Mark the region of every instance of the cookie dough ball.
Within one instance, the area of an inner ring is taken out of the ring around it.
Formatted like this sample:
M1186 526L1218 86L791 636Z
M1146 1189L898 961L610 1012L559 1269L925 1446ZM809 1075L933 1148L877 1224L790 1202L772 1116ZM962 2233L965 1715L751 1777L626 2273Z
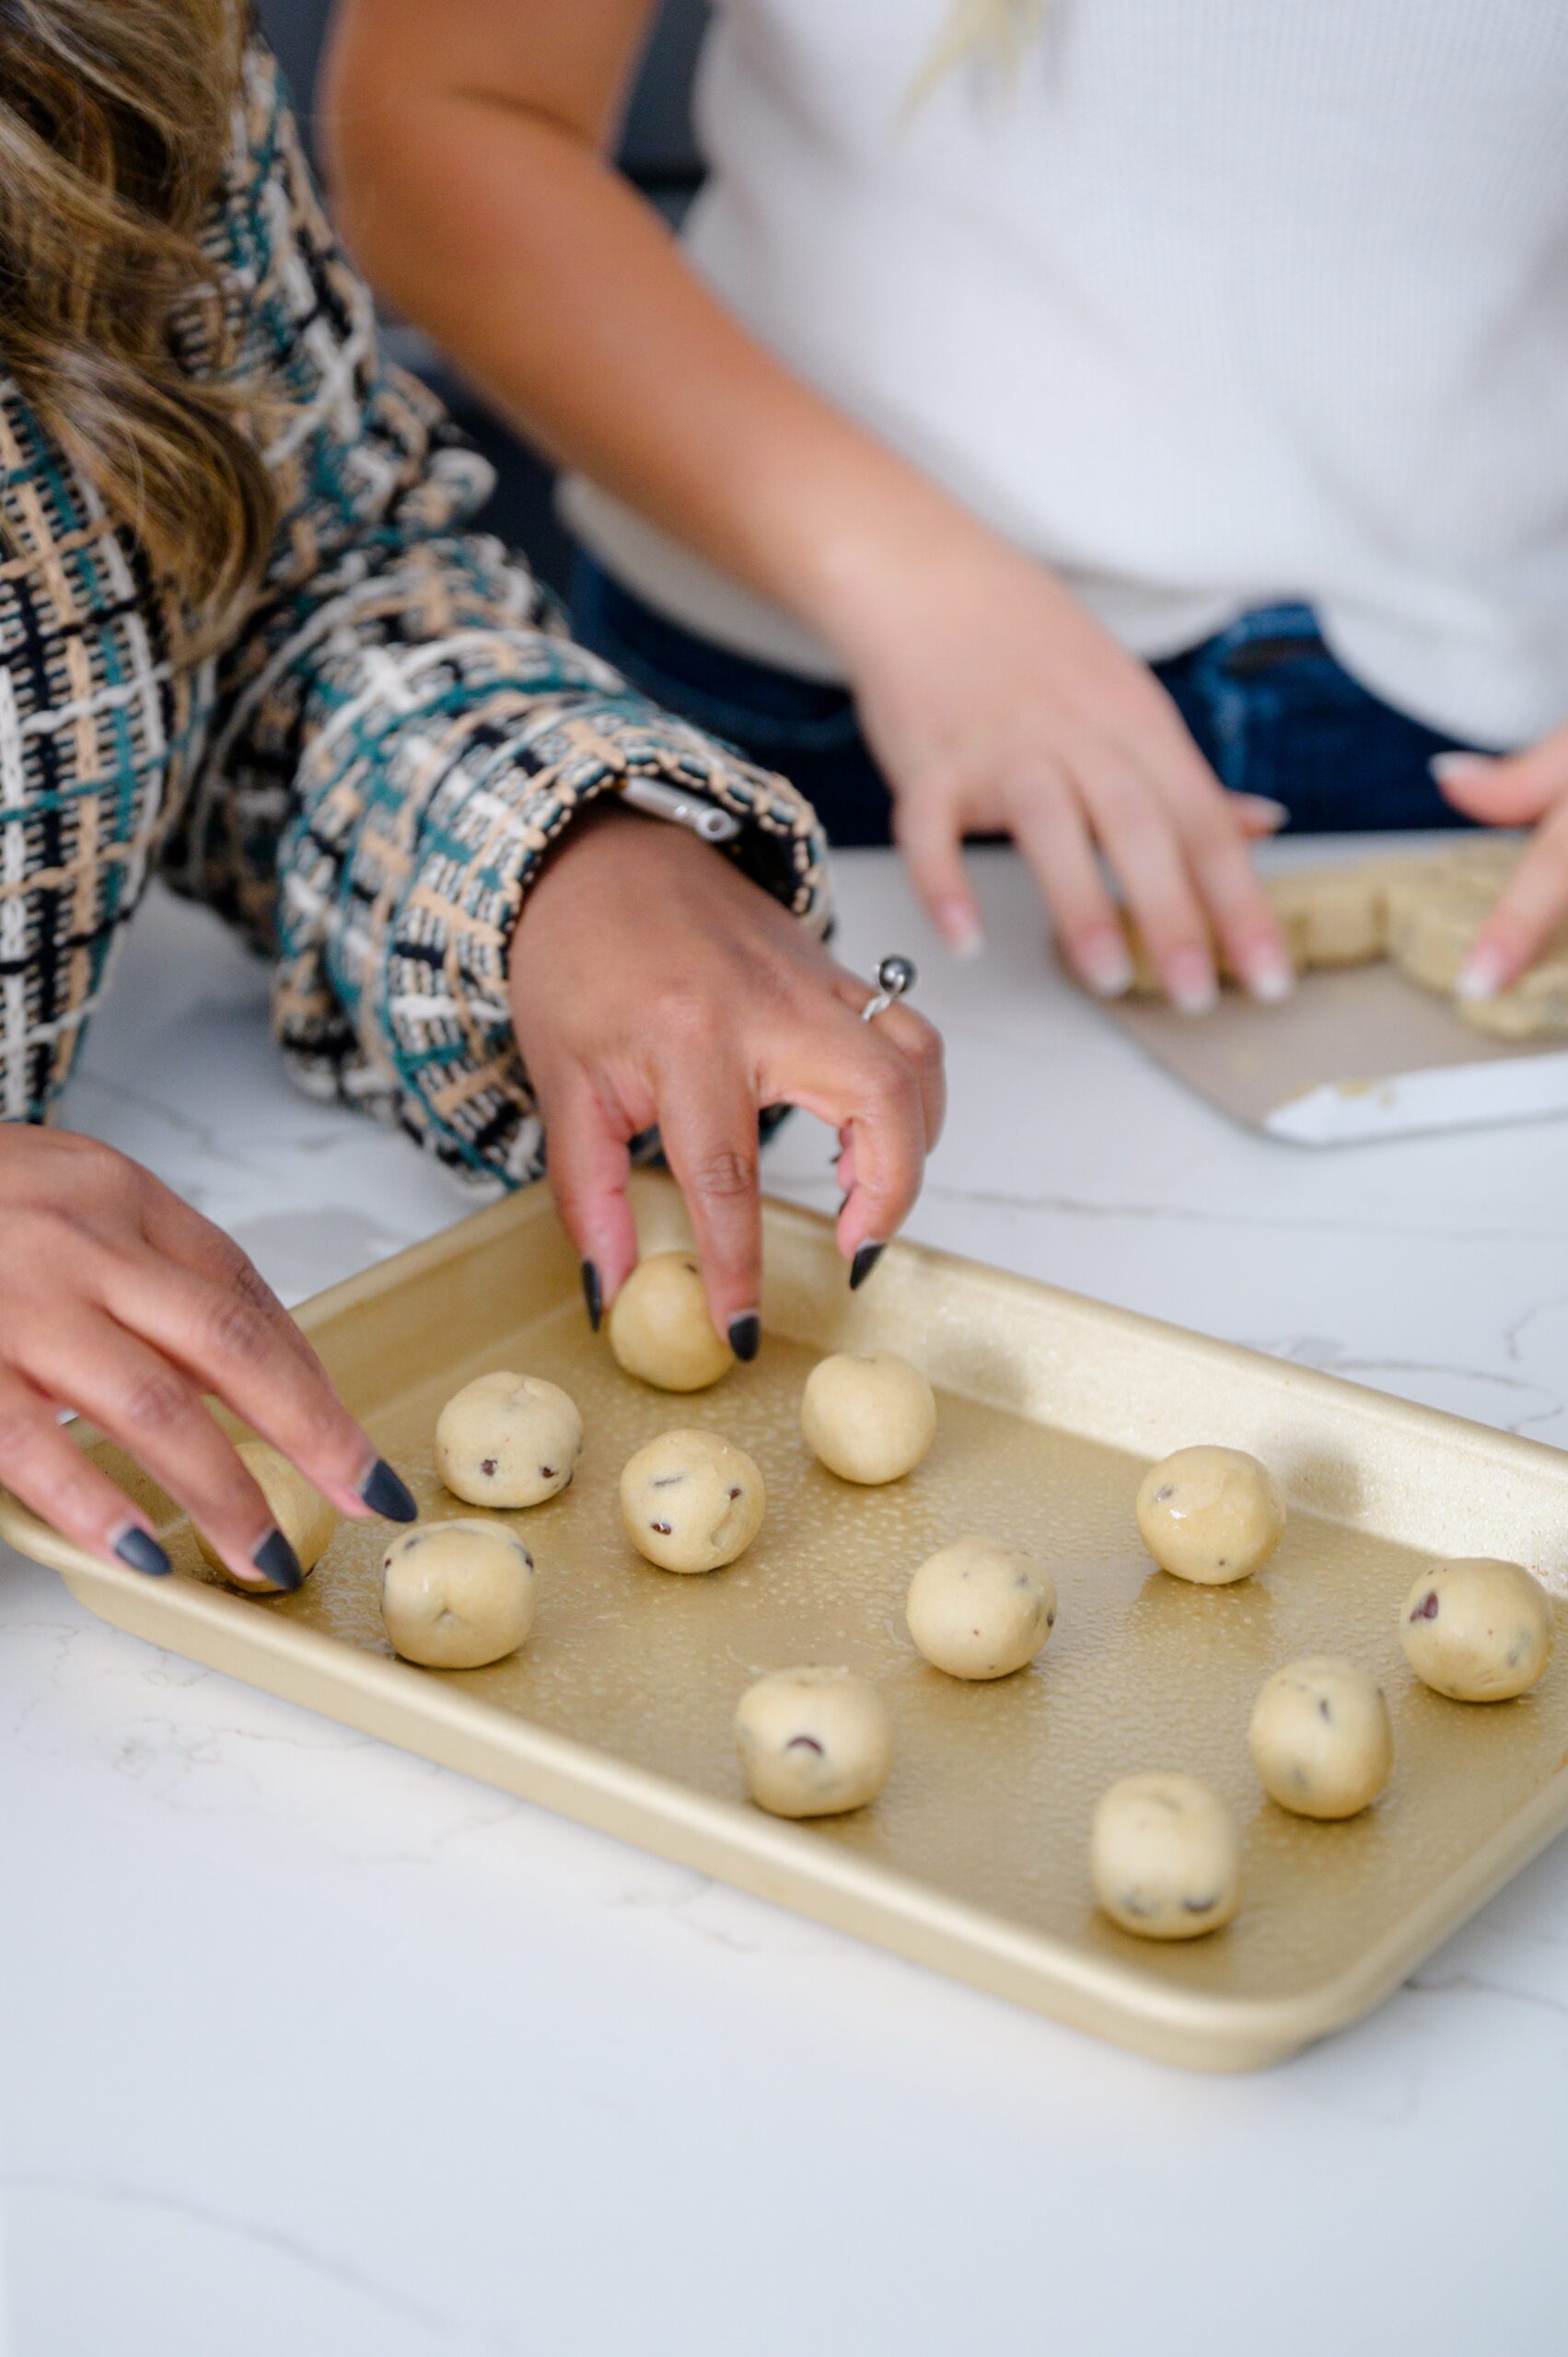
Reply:
M381 1606L386 1631L395 1649L405 1659L432 1668L462 1669L486 1666L514 1652L528 1635L536 1613L533 1556L518 1537L502 1523L464 1517L443 1523L417 1526L394 1540L383 1558Z
M1221 1927L1235 1916L1239 1899L1239 1842L1231 1812L1211 1787L1182 1772L1136 1774L1117 1783L1103 1795L1095 1812L1091 1841L1091 1875L1098 1904L1122 1928L1144 1937L1167 1940L1194 1937Z
M655 1255L640 1262L617 1296L609 1316L608 1331L612 1352L622 1370L658 1388L679 1392L697 1391L716 1382L735 1362L727 1342L717 1334L710 1319L698 1261L692 1253L678 1251Z
M764 1517L765 1490L761 1469L748 1454L710 1430L679 1429L663 1434L634 1454L623 1469L619 1492L626 1536L647 1560L662 1569L683 1573L706 1573L731 1563L755 1538Z
M888 1710L874 1687L844 1667L805 1667L776 1672L756 1682L742 1698L736 1714L735 1731L751 1797L759 1805L775 1815L796 1818L842 1813L865 1805L882 1790L892 1760L892 1734Z
M434 1453L437 1472L447 1488L466 1502L499 1509L529 1507L557 1493L571 1481L582 1444L583 1423L575 1404L563 1389L542 1378L496 1371L468 1383L445 1404L436 1422Z
M1439 1564L1422 1576L1407 1594L1401 1612L1400 1640L1411 1666L1431 1689L1450 1699L1479 1702L1509 1700L1534 1687L1547 1666L1555 1642L1551 1604L1541 1585L1518 1564L1492 1559L1469 1559Z
M276 1524L293 1549L303 1573L308 1574L326 1550L340 1519L338 1513L295 1466L270 1444L254 1438L238 1443L236 1452L261 1492ZM197 1528L194 1533L201 1555L211 1569L232 1583L233 1573L203 1532Z
M1051 1573L1029 1555L975 1536L959 1539L929 1558L916 1572L908 1591L906 1612L910 1632L920 1652L937 1668L956 1678L979 1680L1005 1677L1028 1664L1043 1647L1056 1619L1057 1594Z
M819 1362L807 1379L801 1406L801 1425L805 1438L821 1462L841 1478L865 1485L880 1485L901 1478L920 1463L929 1450L935 1434L935 1403L930 1384L920 1371L890 1351L865 1355L836 1354Z
M1360 1812L1378 1795L1388 1780L1393 1758L1389 1715L1382 1690L1371 1674L1339 1657L1312 1657L1288 1665L1268 1678L1257 1697L1250 1722L1249 1741L1254 1764L1269 1796L1288 1811L1317 1819L1342 1819Z
M1197 1584L1224 1585L1256 1572L1274 1550L1285 1528L1285 1509L1279 1489L1267 1469L1250 1455L1227 1447L1205 1446L1182 1448L1149 1469L1139 1488L1135 1509L1139 1529L1151 1554L1165 1571Z

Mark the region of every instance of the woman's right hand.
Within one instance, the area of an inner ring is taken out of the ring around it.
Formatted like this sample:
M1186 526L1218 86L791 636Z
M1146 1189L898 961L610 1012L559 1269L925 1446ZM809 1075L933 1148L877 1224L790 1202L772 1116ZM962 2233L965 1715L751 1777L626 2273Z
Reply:
M261 1589L298 1586L301 1570L262 1496L202 1399L209 1391L277 1447L346 1515L412 1519L414 1501L343 1406L311 1347L238 1246L142 1168L107 1145L63 1132L0 1123L0 1480L46 1522L94 1552L156 1573L171 1568L145 1516L60 1430L57 1411L75 1408L117 1442L189 1513L238 1579Z
M921 898L948 945L961 954L980 945L980 917L960 854L965 833L1007 833L1030 865L1069 962L1090 989L1113 996L1132 980L1122 923L1096 857L1104 855L1172 1002L1190 1012L1204 1009L1215 995L1215 940L1226 963L1260 998L1279 998L1291 987L1290 956L1249 858L1247 837L1270 834L1282 817L1278 805L1224 791L1150 668L1126 653L1049 572L954 508L932 545L930 505L919 559L860 573L853 597L840 599L836 640L847 661L865 735L894 792L894 828Z

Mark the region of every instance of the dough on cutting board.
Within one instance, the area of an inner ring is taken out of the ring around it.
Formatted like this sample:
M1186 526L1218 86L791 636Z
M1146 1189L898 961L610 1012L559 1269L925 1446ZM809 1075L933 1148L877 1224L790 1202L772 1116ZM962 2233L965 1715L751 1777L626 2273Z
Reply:
M841 1478L865 1485L879 1485L902 1478L923 1459L935 1435L936 1415L934 1393L924 1375L895 1353L882 1351L868 1354L838 1353L823 1359L810 1371L802 1397L801 1425L805 1439L821 1462Z
M499 1371L478 1377L460 1388L443 1407L436 1426L434 1451L436 1469L445 1485L465 1502L499 1509L526 1509L557 1493L571 1481L582 1445L583 1419L568 1393L543 1378Z
M1387 957L1410 979L1441 995L1451 996L1469 947L1522 853L1518 840L1479 837L1429 855L1387 857L1342 867L1290 872L1265 879L1264 887L1298 969L1347 965ZM1568 924L1563 923L1520 981L1489 1000L1456 1000L1457 1011L1469 1026L1497 1037L1520 1040L1568 1034ZM1140 934L1129 926L1135 994L1158 996L1164 987ZM1221 961L1225 980L1236 980L1228 965Z
M679 1428L661 1434L634 1454L623 1469L619 1489L623 1526L632 1543L656 1567L679 1573L705 1573L729 1564L749 1546L761 1526L765 1505L764 1479L752 1457L714 1431Z
M1231 1811L1210 1787L1184 1772L1153 1772L1133 1775L1113 1785L1099 1800L1093 1820L1090 1859L1092 1882L1100 1906L1121 1927L1143 1937L1166 1940L1191 1938L1219 1928L1233 1919L1240 1899L1239 1841Z
M1400 1641L1412 1670L1434 1690L1450 1699L1478 1702L1505 1701L1527 1692L1543 1675L1554 1645L1552 1604L1539 1583L1519 1564L1493 1559L1461 1559L1435 1565L1412 1585L1400 1610Z
M296 1556L303 1573L309 1574L326 1550L340 1520L338 1512L278 1449L260 1439L250 1439L237 1443L237 1454L261 1492L274 1521ZM199 1551L208 1566L231 1584L253 1593L256 1584L238 1581L203 1530L193 1529Z
M530 1633L535 1613L534 1558L521 1539L502 1522L460 1517L442 1523L418 1525L394 1540L383 1558L381 1608L386 1631L399 1655L422 1666L449 1670L484 1666L514 1652Z
M775 1671L749 1688L736 1713L735 1732L751 1798L770 1813L792 1818L837 1814L862 1807L877 1797L886 1781L892 1759L892 1729L887 1708L875 1688L845 1667L809 1667Z
M734 1364L734 1353L711 1323L698 1260L691 1252L669 1251L641 1260L618 1295L609 1315L608 1332L612 1353L623 1370L657 1388L682 1393L709 1387Z
M1201 1585L1226 1585L1250 1575L1267 1561L1283 1535L1286 1517L1283 1497L1269 1469L1249 1454L1234 1448L1201 1445L1179 1449L1147 1469L1134 1501L1137 1524L1149 1551L1167 1573Z
M1004 1677L1022 1668L1042 1650L1057 1617L1057 1594L1051 1573L1028 1553L977 1537L965 1537L938 1551L921 1564L911 1582L906 1603L907 1626L918 1649L934 1666L957 1678L981 1680Z
M1249 1726L1249 1747L1259 1775L1271 1798L1288 1811L1312 1818L1338 1820L1366 1808L1386 1785L1392 1763L1392 1737L1386 1699L1372 1674L1342 1658L1319 1656L1296 1661L1275 1672L1263 1685L1255 1701Z

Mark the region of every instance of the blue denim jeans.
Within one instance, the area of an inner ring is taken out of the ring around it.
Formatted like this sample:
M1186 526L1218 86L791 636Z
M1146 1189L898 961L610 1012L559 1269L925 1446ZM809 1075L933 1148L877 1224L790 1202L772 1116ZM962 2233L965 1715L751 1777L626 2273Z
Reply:
M1226 788L1270 796L1288 807L1292 831L1350 831L1453 827L1465 823L1438 793L1427 770L1431 755L1456 743L1390 707L1360 685L1327 650L1309 608L1285 603L1249 612L1201 645L1153 667L1202 750ZM845 691L730 653L659 616L584 555L575 569L572 601L574 633L649 696L792 779L811 798L833 842L843 846L889 841L889 798Z

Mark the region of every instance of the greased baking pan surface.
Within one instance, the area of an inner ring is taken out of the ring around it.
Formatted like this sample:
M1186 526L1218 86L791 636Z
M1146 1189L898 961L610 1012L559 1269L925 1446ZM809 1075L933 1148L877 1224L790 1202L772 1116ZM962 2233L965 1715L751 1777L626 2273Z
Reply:
M543 1190L495 1207L321 1297L300 1314L354 1409L412 1483L427 1518L470 1513L434 1476L430 1440L437 1409L463 1380L498 1365L550 1376L579 1401L587 1434L575 1480L557 1499L514 1516L539 1563L539 1617L522 1654L478 1672L426 1673L394 1660L377 1610L385 1527L345 1525L299 1594L263 1601L231 1594L204 1573L187 1522L116 1449L82 1429L83 1442L149 1506L181 1577L154 1582L88 1559L5 1500L0 1525L103 1616L171 1648L1045 2012L1170 2061L1219 2069L1269 2062L1366 2010L1568 1819L1568 1656L1520 1701L1482 1708L1445 1702L1416 1682L1399 1647L1398 1606L1422 1562L1437 1554L1496 1553L1528 1563L1560 1595L1568 1561L1568 1460L1556 1452L914 1246L891 1247L871 1285L850 1296L826 1222L786 1205L766 1206L765 1339L761 1358L700 1395L660 1395L622 1376L583 1317L575 1260ZM1244 1904L1228 1930L1158 1948L1119 1932L1093 1908L1086 1853L1094 1801L1119 1775L1176 1766L1211 1781L1237 1810L1244 1842ZM799 1662L844 1662L877 1683L894 1716L898 1755L881 1798L858 1815L795 1827L748 1805L730 1730L736 1701L752 1678ZM1342 1826L1295 1819L1265 1800L1248 1759L1247 1719L1264 1677L1296 1655L1344 1652L1380 1676L1394 1716L1395 1774L1374 1809ZM902 1621L907 1580L926 1553L969 1530L1033 1550L1051 1566L1061 1594L1057 1629L1033 1667L986 1685L951 1681L916 1655ZM1139 1544L1132 1503L1144 1465L1174 1446L1206 1439L1255 1449L1283 1480L1292 1516L1279 1552L1250 1582L1202 1590L1157 1573ZM659 1431L688 1422L719 1429L758 1458L769 1490L762 1533L730 1570L686 1578L646 1566L621 1534L616 1485L626 1457ZM826 1348L900 1349L939 1387L939 1433L928 1459L900 1484L861 1492L830 1477L807 1451L796 1421L804 1376ZM645 1250L683 1238L674 1190L646 1177L633 1190Z

